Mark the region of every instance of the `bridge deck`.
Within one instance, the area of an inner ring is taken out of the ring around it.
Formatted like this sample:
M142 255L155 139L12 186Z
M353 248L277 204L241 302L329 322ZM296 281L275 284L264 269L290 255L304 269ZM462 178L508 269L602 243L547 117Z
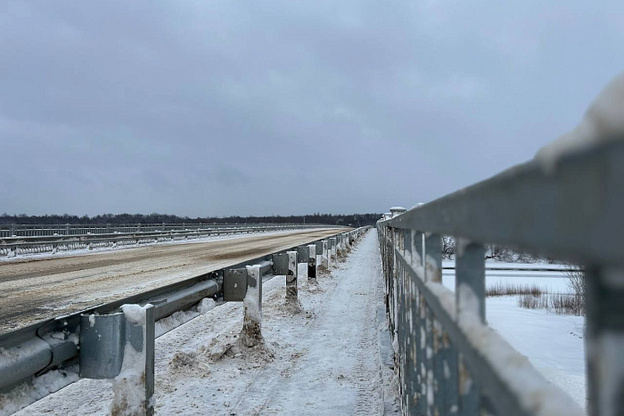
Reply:
M14 261L0 263L0 319L0 334L52 317L71 313L185 279L193 277L253 258L335 234L340 230L328 230L313 230L257 235L204 242L191 242L187 244L159 244L70 257L48 255L38 259L25 257Z
M395 409L393 391L389 388L392 371L386 364L389 345L384 350L386 357L380 356L377 310L382 306L383 291L377 238L373 230L366 235L343 263L332 269L331 274L319 277L317 287L300 278L299 296L303 310L295 315L285 304L283 276L264 283L263 327L266 348L238 349L235 340L242 323L242 304L230 303L216 308L157 339L156 348L156 414L182 414L249 415L253 414L290 415L383 414L384 408L392 414ZM110 384L106 381L82 380L22 410L18 415L52 412L68 416L88 414L106 415L111 398Z

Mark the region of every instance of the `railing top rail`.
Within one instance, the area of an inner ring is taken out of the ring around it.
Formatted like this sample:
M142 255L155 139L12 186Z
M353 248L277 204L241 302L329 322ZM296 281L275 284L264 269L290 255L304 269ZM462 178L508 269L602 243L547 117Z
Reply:
M145 222L141 223L31 223L8 223L0 224L0 228L8 228L12 227L27 228L47 227L49 228L66 227L75 228L112 227L136 227L137 225L146 226L173 226L178 227L185 226L190 227L194 226L215 227L229 227L242 226L246 227L257 226L289 226L298 225L321 226L328 226L332 224L310 223L303 224L301 223L224 223L202 222L172 223L158 223Z
M383 226L416 230L465 238L478 242L504 245L531 253L554 257L588 265L596 264L618 267L624 267L624 214L624 141L617 141L570 154L561 158L555 166L547 166L535 161L514 167L489 179L408 211L393 218L379 222Z

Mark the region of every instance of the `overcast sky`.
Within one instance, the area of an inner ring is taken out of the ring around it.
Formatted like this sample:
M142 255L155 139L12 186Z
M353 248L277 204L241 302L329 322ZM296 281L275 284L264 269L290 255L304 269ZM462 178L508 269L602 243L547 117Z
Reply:
M352 0L330 1L153 1L1 1L0 6L0 212L34 214L167 213L192 216L210 216L324 213L383 212L393 205L409 206L434 199L532 158L540 147L575 126L593 98L609 80L624 69L624 1L382 1Z

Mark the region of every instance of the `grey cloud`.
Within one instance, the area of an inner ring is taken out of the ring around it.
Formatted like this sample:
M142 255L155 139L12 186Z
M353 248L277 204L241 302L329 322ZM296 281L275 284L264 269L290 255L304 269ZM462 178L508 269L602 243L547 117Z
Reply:
M321 2L169 2L159 1L59 2L7 1L0 4L0 153L5 158L0 166L2 211L40 213L166 212L184 215L286 214L312 212L384 211L388 206L430 200L530 158L540 146L573 126L602 85L624 67L623 6L616 0L590 4L579 0L562 3L530 1L520 3L401 1L390 4L369 1Z

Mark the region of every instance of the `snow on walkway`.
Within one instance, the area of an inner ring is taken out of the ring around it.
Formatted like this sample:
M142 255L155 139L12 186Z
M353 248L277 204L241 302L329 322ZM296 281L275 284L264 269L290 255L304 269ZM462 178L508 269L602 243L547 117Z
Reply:
M309 284L304 275L299 278L299 295L302 311L296 314L285 303L284 276L263 283L263 334L266 345L252 348L239 347L236 339L242 325L242 303L229 303L214 309L160 337L156 344L156 414L214 415L379 415L396 411L396 397L389 383L391 371L381 363L378 340L378 322L375 314L382 300L382 276L376 234L374 230L367 233L343 263L335 264L329 275L320 275L317 285ZM82 380L22 410L19 415L45 414L82 415L86 414L107 415L112 395L109 381Z

